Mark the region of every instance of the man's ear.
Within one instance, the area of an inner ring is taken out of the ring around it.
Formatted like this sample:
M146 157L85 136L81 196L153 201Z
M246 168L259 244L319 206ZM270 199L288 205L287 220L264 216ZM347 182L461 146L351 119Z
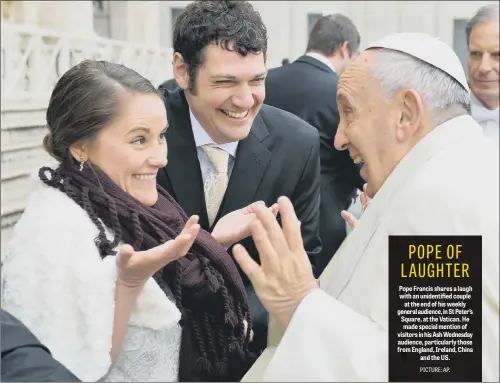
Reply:
M346 40L339 48L338 50L341 56L341 58L345 60L350 58L349 49L349 44Z
M424 105L421 96L415 91L411 89L404 89L401 94L401 115L397 130L397 139L400 141L406 141L411 137L418 133L421 121L424 117Z
M189 88L189 76L188 65L184 61L183 57L180 53L176 52L173 57L173 71L175 80L179 87L185 90Z

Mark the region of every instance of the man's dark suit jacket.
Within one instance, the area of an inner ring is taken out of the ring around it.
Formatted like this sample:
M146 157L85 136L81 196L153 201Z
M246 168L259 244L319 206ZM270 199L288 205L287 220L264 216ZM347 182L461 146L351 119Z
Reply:
M301 229L305 248L313 262L322 249L319 234L320 174L319 139L317 131L304 121L289 113L264 104L256 117L248 136L239 142L235 161L226 193L214 223L222 216L260 200L271 206L281 196L288 196L294 205L298 217L302 224ZM183 91L179 89L173 92L164 91L169 127L167 131L168 165L158 173L158 183L172 195L188 215L199 215L201 228L210 232L213 226L209 226L204 196L202 176L189 115L189 107ZM254 340L255 347L266 347L267 325L267 314L256 296L246 276L241 272L242 277L248 292L255 335ZM258 253L250 237L240 242L254 259L259 260Z
M63 366L51 356L50 351L43 345L39 341L20 321L7 312L2 309L0 311L1 335L1 382L80 382L77 378Z
M165 89L170 91L174 91L178 86L174 78L172 78L162 83L158 88L160 91L164 91Z
M356 189L362 189L364 182L359 173L359 168L353 162L347 150L343 151L336 150L334 146L334 140L339 122L339 113L336 100L337 87L339 77L331 68L313 57L303 56L291 64L269 70L266 82L266 94L265 103L292 113L307 122L318 130L321 142L320 148L321 162L321 189L320 230L323 249L321 254L317 259L315 271L318 277L321 273L345 238L346 234L345 222L340 214L341 210L348 208L356 194Z

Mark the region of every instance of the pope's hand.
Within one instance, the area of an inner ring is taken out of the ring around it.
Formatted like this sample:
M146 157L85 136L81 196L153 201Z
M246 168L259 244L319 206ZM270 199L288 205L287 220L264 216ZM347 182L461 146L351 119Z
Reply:
M200 229L197 216L192 216L186 223L184 229L177 237L149 250L136 252L130 245L122 245L116 260L118 271L118 282L130 288L140 288L154 273L173 261L185 256L192 245Z
M228 248L235 243L251 235L250 230L251 224L256 218L254 210L256 206L261 206L265 208L265 205L263 201L258 201L242 209L237 210L227 214L219 220L212 231L212 236L227 249ZM278 212L278 205L275 204L269 208L273 215L276 216Z
M292 205L289 199L281 196L278 203L283 225L282 230L271 211L262 206L258 206L254 209L257 219L251 224L251 234L260 256L261 266L253 260L242 245L236 245L233 251L234 257L253 285L256 293L266 309L275 317L282 326L286 327L298 306L307 294L318 288L306 251L304 250L299 221L296 216Z
M357 224L357 219L352 214L345 210L343 210L342 212L341 210L341 215L344 219L349 225L351 229L354 229ZM368 206L371 200L366 194L367 184L365 183L363 187L363 193L362 191L360 198L362 207L362 211L364 214L364 212Z

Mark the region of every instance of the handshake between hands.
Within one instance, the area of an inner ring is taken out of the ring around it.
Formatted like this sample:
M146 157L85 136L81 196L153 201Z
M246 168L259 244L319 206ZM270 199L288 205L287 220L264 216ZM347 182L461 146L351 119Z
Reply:
M297 218L291 202L287 197L280 197L277 204L267 208L263 202L256 202L244 208L228 214L219 220L212 233L213 237L227 248L248 236L252 236L260 257L260 265L251 258L243 246L239 244L234 247L233 254L236 261L249 278L265 308L277 319L282 326L287 326L295 310L306 295L317 288L311 265L304 247L300 230L300 222ZM170 263L186 255L198 235L200 228L197 216L192 216L186 223L184 229L177 237L149 250L136 252L130 245L122 245L117 257L118 283L133 289L141 289L149 278L158 270ZM282 215L282 229L276 219L278 211Z

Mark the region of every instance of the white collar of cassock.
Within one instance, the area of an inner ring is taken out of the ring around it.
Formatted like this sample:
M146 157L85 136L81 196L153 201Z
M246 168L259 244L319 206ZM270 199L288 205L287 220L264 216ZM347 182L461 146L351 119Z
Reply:
M489 121L495 121L498 125L500 120L499 115L499 108L492 110L487 109L476 97L472 91L471 93L471 114L474 119L479 123Z
M230 154L234 158L236 158L236 153L239 141L222 144L215 143L198 121L190 109L190 116L191 124L195 142L197 148L207 145L217 147L225 151Z

